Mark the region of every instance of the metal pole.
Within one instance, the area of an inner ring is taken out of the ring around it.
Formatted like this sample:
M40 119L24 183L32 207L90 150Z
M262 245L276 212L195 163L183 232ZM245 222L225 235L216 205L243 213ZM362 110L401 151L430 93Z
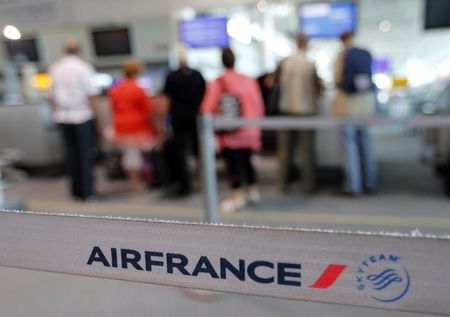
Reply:
M201 168L203 192L205 211L205 221L209 223L217 223L217 208L218 204L217 191L217 182L215 158L214 120L212 115L208 114L205 114L198 117L198 135L201 154Z
M0 160L0 209L4 207L5 201L4 187L5 187L3 182L2 179L2 163Z

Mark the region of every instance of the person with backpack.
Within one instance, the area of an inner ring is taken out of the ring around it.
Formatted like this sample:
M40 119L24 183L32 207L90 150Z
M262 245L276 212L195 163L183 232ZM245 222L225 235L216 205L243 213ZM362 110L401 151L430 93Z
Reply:
M354 46L353 41L354 35L350 32L344 32L340 38L344 48L337 56L335 67L334 76L337 89L334 107L337 115L353 118L362 118L374 115L375 103L375 88L372 78L372 56L367 50L360 48ZM352 197L360 195L364 193L372 193L376 191L377 186L376 167L369 130L366 126L350 125L343 128L341 132L344 152L345 152L345 182L344 189L342 193L346 196Z
M219 147L226 162L228 178L231 189L230 196L219 205L220 211L226 213L236 212L248 203L254 204L259 202L261 197L257 187L257 177L251 158L253 153L261 149L261 129L254 127L246 127L231 131L222 131L218 132ZM207 87L206 94L200 109L202 113L210 113L216 116L230 119L245 118L260 118L265 113L261 93L256 80L238 73L234 70L235 56L231 49L227 48L222 50L222 61L226 71ZM242 190L244 180L247 186L246 194Z

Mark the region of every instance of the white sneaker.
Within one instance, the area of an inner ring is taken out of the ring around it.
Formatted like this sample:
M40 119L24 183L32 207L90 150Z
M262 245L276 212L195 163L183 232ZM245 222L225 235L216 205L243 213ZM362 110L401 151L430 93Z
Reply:
M225 200L221 203L219 208L221 213L234 213L245 207L246 203L246 201L244 197L243 196L239 196L235 198L229 198Z
M247 194L248 202L253 205L258 205L261 201L261 195L259 191L260 190L255 189L254 190L250 190Z

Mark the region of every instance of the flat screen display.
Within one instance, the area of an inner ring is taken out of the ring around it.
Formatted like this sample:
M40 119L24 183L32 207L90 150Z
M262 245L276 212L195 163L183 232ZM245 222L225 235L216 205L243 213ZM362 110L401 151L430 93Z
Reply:
M94 45L95 52L96 56L101 57L105 56L126 55L132 55L130 36L129 29L124 27L124 28L105 29L101 29L93 30L92 34Z
M425 23L425 29L443 28L450 27L450 0L427 0L426 4Z
M40 58L37 43L37 41L34 37L29 39L14 40L9 40L5 42L5 46L7 54L10 60L14 60L18 58L21 59L25 59L32 62L39 62Z
M317 3L309 3L305 4L300 7L300 29L302 33L311 38L336 38L345 32L353 32L356 30L357 22L357 9L355 3L351 2L336 2L332 3L322 2Z
M228 19L225 17L200 17L195 19L186 21L181 21L179 27L180 35L180 39L183 44L189 47L194 48L221 47L229 47L229 36L227 32L227 25Z
M390 58L386 57L377 57L373 59L373 62L372 69L374 73L387 73L391 72L392 68L392 62Z

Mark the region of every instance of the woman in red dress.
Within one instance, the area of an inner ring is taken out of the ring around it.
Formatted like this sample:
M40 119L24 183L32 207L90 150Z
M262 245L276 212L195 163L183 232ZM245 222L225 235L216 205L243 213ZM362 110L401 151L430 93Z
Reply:
M122 82L111 91L109 95L112 109L114 127L113 142L121 148L123 153L122 161L122 165L126 172L128 177L131 191L136 191L141 190L145 187L142 177L142 172L144 164L142 152L151 150L156 144L158 139L158 126L151 102L144 89L139 86L136 79L142 69L142 65L139 61L133 60L128 60L123 66L123 71L125 78Z

